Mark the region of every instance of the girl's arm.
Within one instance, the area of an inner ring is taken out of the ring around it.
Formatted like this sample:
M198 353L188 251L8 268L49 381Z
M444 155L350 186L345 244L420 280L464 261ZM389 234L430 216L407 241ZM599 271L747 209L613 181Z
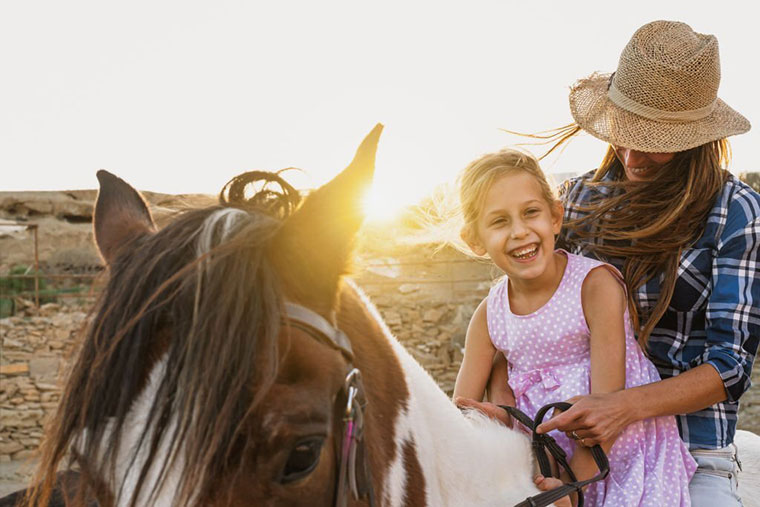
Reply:
M508 383L508 367L506 358L501 351L497 351L493 359L490 375L487 388L487 395L488 401L494 404L501 405L516 406L516 400L513 392Z
M504 362L504 372L500 377L504 381L499 385L494 385L492 381L489 386L489 402L482 402L483 396L491 374L492 367L497 364L496 358L504 358L503 354L497 352L491 341L487 326L487 303L485 298L473 314L466 333L464 358L456 380L453 397L454 402L461 408L469 408L478 410L489 417L499 421L512 428L512 421L508 414L496 404L515 406L515 402L513 393L507 384L506 360Z
M625 324L626 294L620 282L606 267L600 267L590 271L583 283L581 292L584 315L590 331L591 394L601 394L615 392L625 388ZM579 442L570 463L580 481L594 476L598 469L586 445L588 441ZM605 452L609 451L618 435L614 435L600 443Z
M496 350L491 341L487 326L486 311L486 299L484 299L475 311L471 319L466 333L464 357L458 373L454 389L454 399L464 398L478 401L482 400L491 370L492 363Z

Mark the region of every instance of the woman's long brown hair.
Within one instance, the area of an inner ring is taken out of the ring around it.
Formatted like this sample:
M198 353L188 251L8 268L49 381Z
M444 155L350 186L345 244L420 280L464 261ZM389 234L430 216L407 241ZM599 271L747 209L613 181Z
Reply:
M618 258L623 259L623 274L628 290L628 304L640 345L645 351L650 334L667 309L673 295L677 277L677 270L682 252L702 236L709 213L719 192L729 176L727 168L730 158L730 150L727 140L721 139L679 153L650 180L645 182L632 182L624 179L624 169L613 147L609 146L600 166L587 185L606 188L610 190L589 202L575 208L583 217L563 224L582 241L603 236L603 244L588 241L588 245L601 259ZM657 302L651 310L636 304L634 295L640 287L655 277L660 277L661 292ZM570 138L578 129L571 134L565 128L550 151Z

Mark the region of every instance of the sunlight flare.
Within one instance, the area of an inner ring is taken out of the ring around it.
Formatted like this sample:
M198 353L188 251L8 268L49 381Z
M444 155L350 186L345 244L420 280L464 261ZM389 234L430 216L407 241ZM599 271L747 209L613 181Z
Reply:
M373 222L381 222L390 221L397 217L404 206L409 204L394 198L392 193L382 191L377 185L374 185L366 191L362 200L362 206L367 220Z

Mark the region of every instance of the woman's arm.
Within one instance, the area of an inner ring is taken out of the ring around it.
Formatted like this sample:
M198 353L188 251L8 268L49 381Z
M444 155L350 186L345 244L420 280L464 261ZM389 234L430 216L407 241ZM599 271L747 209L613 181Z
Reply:
M697 411L727 399L723 381L715 368L707 363L680 374L676 377L612 393L577 397L568 400L574 407L539 426L538 433L545 433L557 429L567 432L575 431L580 437L585 438L586 445L593 445L610 439L620 434L625 427L634 422L653 417L689 413Z
M493 359L496 350L491 341L487 326L486 311L486 299L484 299L475 311L471 319L466 333L464 357L458 373L454 389L454 398L465 398L478 401L482 400L490 373Z

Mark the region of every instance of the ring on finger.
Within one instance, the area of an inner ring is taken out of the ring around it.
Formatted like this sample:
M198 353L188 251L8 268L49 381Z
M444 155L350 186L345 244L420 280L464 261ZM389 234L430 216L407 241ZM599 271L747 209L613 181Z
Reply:
M572 432L571 430L571 437L575 440L582 440L576 432L574 429Z
M588 447L585 443L585 438L580 438L580 442L584 447Z

